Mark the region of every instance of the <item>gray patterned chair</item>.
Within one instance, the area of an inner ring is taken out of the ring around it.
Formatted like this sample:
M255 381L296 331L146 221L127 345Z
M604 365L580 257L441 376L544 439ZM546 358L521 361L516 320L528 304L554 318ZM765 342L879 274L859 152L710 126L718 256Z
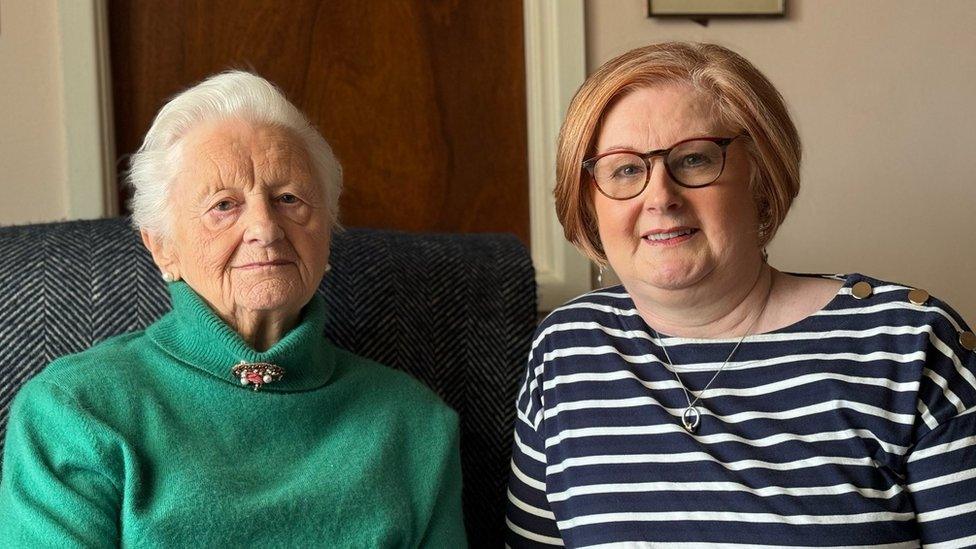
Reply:
M424 235L352 228L334 236L331 259L334 269L320 286L330 312L325 334L341 347L408 372L425 382L460 413L465 518L471 546L501 547L515 395L535 322L535 290L532 264L524 248L514 237L503 235ZM144 328L168 309L168 297L157 271L135 233L123 218L0 228L0 446L5 431L9 402L22 384L54 358L82 350L110 336Z

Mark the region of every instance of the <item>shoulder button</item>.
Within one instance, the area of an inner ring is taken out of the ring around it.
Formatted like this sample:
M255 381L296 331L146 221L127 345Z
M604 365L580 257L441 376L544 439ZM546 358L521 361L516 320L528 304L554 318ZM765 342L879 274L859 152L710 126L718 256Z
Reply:
M852 286L851 293L852 296L857 299L864 299L871 296L873 292L873 288L869 283L864 281L861 281L856 283Z
M976 334L970 331L959 331L959 342L962 347L970 351L976 350Z
M912 303L916 305L922 305L926 303L930 296L928 292L922 289L912 289L908 294L908 300Z

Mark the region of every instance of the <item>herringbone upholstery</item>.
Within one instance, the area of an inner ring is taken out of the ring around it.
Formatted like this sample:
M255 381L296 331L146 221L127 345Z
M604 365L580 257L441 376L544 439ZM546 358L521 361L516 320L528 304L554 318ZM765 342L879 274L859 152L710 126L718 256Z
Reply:
M320 288L330 312L325 334L342 348L408 372L425 382L460 413L465 516L471 545L497 547L502 545L503 515L515 395L535 320L535 289L531 261L515 237L500 235L422 235L352 228L334 236L331 259L333 269ZM20 386L55 357L80 351L108 337L146 327L169 308L168 297L158 271L135 233L123 218L0 228L0 436L5 430L9 403Z

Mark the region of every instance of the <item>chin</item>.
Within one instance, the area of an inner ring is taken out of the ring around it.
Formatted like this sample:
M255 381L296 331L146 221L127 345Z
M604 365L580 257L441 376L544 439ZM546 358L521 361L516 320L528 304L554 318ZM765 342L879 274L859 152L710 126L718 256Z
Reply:
M664 290L682 290L693 286L705 278L707 272L698 265L686 263L676 263L674 264L661 264L653 266L645 266L643 272L636 272L634 278L638 284Z
M304 304L298 304L298 300L284 296L263 296L255 298L254 296L248 296L237 301L242 308L253 311L282 311L289 312L300 309Z
M305 305L304 294L294 285L279 280L269 280L254 285L239 294L237 301L239 305L247 309L257 311L298 310Z

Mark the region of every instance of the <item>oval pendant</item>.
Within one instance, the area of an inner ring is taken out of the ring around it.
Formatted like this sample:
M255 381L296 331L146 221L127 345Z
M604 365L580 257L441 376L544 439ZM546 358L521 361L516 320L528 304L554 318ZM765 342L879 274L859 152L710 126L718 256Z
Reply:
M683 426L687 432L694 434L697 430L700 424L701 416L697 408L693 406L689 406L682 414L681 418Z

